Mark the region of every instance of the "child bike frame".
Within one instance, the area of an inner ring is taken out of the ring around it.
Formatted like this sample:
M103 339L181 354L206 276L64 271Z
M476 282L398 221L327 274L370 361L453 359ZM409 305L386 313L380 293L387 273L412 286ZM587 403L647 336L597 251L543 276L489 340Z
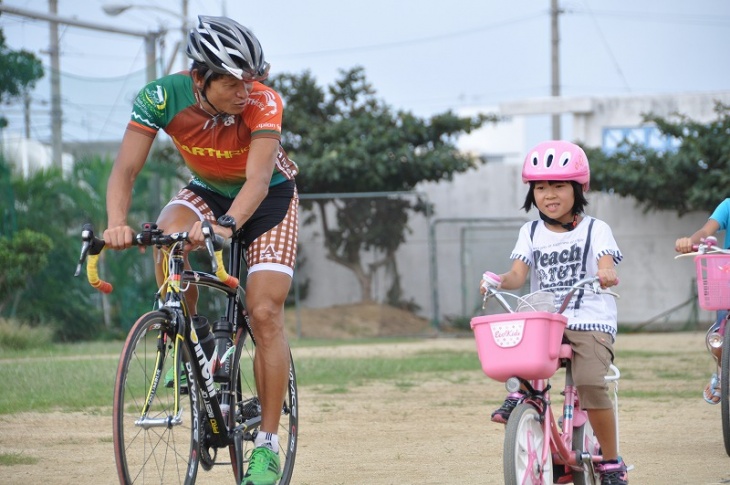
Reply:
M570 287L558 312L534 311L515 311L504 297L513 297L530 307L530 297L545 290L521 297L488 286L484 299L495 298L508 313L474 318L470 323L475 332L482 367L487 376L505 383L509 392L523 391L523 396L511 413L505 429L503 464L505 484L510 485L569 483L580 485L600 483L600 478L593 465L602 459L599 447L585 410L581 408L576 388L572 378L572 347L562 342L562 336L567 320L562 314L575 292L585 290L605 293L618 297L615 293L601 289L598 278L591 277L580 280ZM550 379L561 366L566 368L562 416L557 421L553 416ZM616 366L610 365L611 373L605 380L614 382L614 409L618 437L618 380L621 374Z
M237 282L243 255L243 242L235 237L231 243L228 272L222 262L223 239L215 235L209 223L204 223L205 245L211 260L213 274L183 270L183 246L189 240L186 232L165 235L155 224L145 224L143 231L134 236L134 245L158 247L165 256L167 272L162 289L155 296L157 308L141 316L129 331L120 359L115 386L113 416L113 440L120 483L197 483L199 465L206 471L219 464L231 465L236 484L242 480L250 449L261 422L260 406L253 381L253 356L255 343L244 305L244 292ZM211 365L198 337L185 298L185 292L190 284L223 292L227 300L225 316L214 325L216 338L232 342L228 350L221 352L215 366ZM279 484L289 484L292 475L298 439L297 388L293 363L291 359L288 390L282 409L280 429L282 474ZM95 237L91 225L85 225L82 232L82 248L76 275L87 258L87 278L92 286L105 293L112 292L112 286L99 278L97 264L105 242ZM217 449L228 447L231 462L216 463Z

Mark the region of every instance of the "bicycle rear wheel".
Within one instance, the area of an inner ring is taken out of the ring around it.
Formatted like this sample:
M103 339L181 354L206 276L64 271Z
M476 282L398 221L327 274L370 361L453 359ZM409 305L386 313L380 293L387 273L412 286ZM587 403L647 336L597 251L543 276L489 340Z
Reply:
M195 484L200 456L200 425L198 393L185 392L187 388L181 385L181 391L179 411L176 416L174 409L175 397L173 387L166 387L165 378L174 363L171 323L167 314L160 311L152 311L140 317L130 330L121 355L115 383L113 415L113 438L119 481L124 484ZM181 370L192 358L188 347L183 344L180 348Z
M234 401L229 418L229 427L245 424L244 433L237 436L230 448L231 459L237 483L242 480L250 453L254 445L253 440L260 426L261 408L255 384L253 367L255 344L245 328L240 328L236 340L236 350L233 364L231 390ZM279 454L282 474L278 485L288 485L292 477L298 442L298 395L295 368L290 354L290 367L287 391L283 404L278 433L280 448Z
M726 454L730 457L730 321L726 320L724 323L724 330L721 361L720 389L721 395L721 409L722 427Z
M546 461L542 463L542 453L545 442L549 437L544 436L540 414L535 407L523 401L511 413L505 429L505 436L503 454L504 479L506 485L521 485L525 484L538 485L548 485L552 483L553 474L551 453L547 453Z

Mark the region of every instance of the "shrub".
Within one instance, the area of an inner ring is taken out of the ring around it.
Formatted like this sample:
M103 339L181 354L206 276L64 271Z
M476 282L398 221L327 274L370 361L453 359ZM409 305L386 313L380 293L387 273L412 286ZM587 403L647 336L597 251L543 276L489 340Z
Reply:
M0 349L13 350L25 350L33 348L41 348L50 346L53 340L53 330L49 327L35 327L12 320L4 319L0 318Z

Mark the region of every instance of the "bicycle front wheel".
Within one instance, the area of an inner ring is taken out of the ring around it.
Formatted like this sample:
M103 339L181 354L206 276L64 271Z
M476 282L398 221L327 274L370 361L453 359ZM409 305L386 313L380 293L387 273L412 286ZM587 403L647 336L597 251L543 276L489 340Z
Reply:
M523 402L516 406L510 415L505 430L505 436L503 454L504 480L506 485L548 485L552 483L552 454L548 452L544 463L542 457L544 442L549 438L544 435L540 414L537 409L528 403Z
M234 438L234 444L230 448L231 459L234 474L238 484L243 477L249 456L253 448L253 440L260 427L261 407L255 383L253 367L255 348L255 343L243 327L237 335L235 357L232 372L231 390L235 405L229 417L229 428L242 425L245 431ZM281 469L281 475L278 485L288 485L292 478L298 442L298 394L295 367L290 353L289 358L290 368L286 395L282 406L278 432L280 449L279 453Z
M726 320L724 323L724 330L722 350L720 380L722 431L723 429L724 444L727 455L730 456L730 321Z
M121 484L194 484L198 470L201 429L200 424L198 394L188 392L185 383L180 384L179 409L175 409L176 396L172 384L174 357L172 330L168 314L160 311L153 311L142 316L131 328L123 348L117 372L114 395L113 420L113 437L118 476ZM180 368L184 369L191 356L187 345L180 345Z

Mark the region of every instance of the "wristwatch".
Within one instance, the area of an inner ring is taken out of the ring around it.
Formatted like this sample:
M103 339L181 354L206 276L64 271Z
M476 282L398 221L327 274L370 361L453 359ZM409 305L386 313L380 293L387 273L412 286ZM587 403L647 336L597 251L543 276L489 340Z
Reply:
M235 234L236 230L236 221L234 217L228 214L225 214L217 219L217 224L223 227L230 228Z

